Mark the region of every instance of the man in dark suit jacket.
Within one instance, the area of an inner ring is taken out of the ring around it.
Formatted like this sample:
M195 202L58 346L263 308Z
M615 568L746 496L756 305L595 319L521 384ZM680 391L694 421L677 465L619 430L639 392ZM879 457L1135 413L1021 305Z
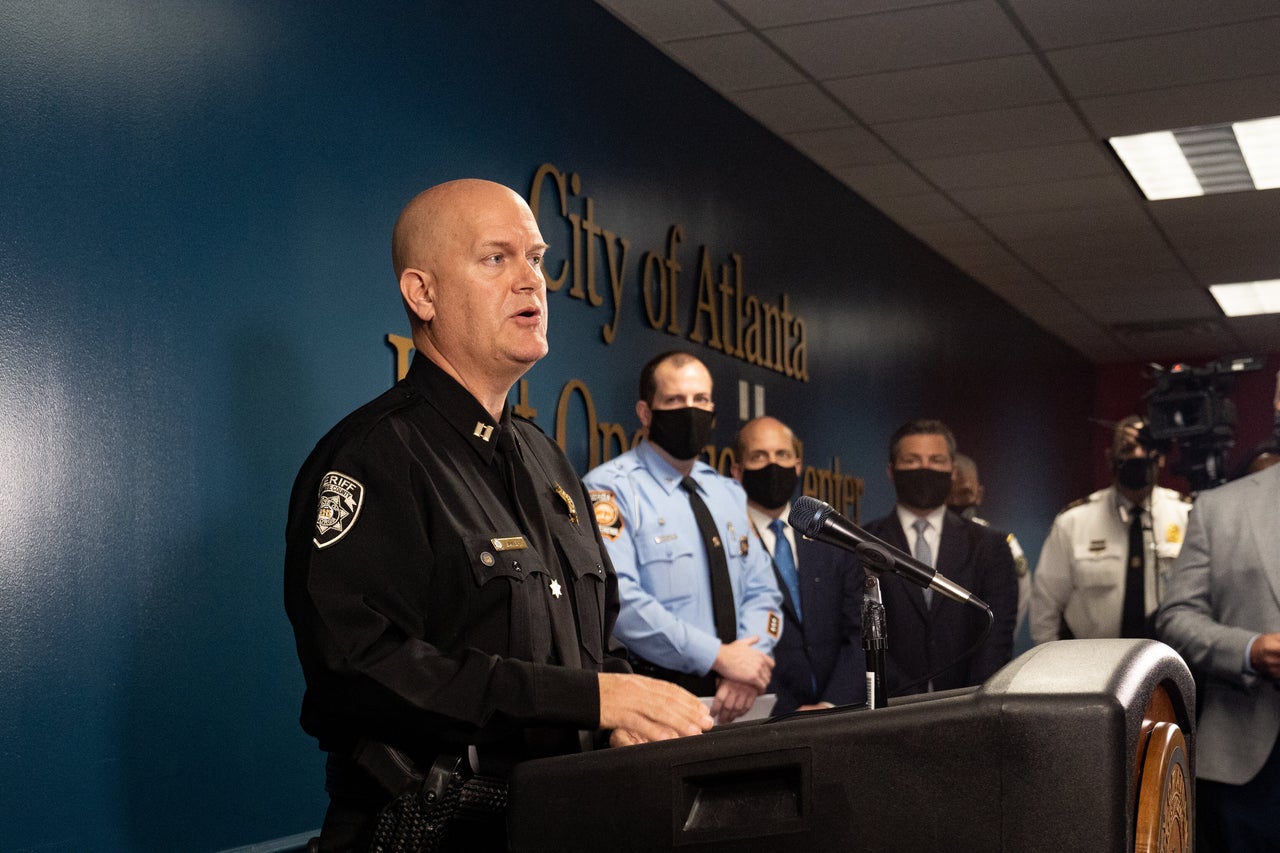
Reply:
M891 439L888 473L898 495L895 511L864 526L868 532L928 564L990 605L995 620L990 633L975 652L960 660L981 638L987 623L979 611L887 573L880 578L887 627L886 688L890 696L979 685L1011 659L1017 602L1017 579L1011 553L1003 538L988 528L963 519L946 508L956 449L953 433L939 420L915 420L900 427Z
M861 644L861 613L863 572L852 554L794 533L787 522L790 504L802 467L799 442L787 425L769 416L749 421L739 432L732 472L747 492L749 516L771 559L784 599L784 632L774 649L775 665L768 691L777 695L773 715L865 702L865 656Z

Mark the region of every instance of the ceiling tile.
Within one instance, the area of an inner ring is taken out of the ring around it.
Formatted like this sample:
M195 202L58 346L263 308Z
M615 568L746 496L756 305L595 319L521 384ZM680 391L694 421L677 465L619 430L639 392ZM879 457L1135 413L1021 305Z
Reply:
M1232 0L1228 3L1199 0L1126 0L1108 3L1067 2L1063 0L1008 0L1015 14L1041 48L1049 49L1181 31L1277 15L1275 0Z
M776 0L726 0L727 5L733 8L753 25L761 28L800 23L822 21L933 4L937 0L856 0L787 0L783 3Z
M1275 48L1280 39L1280 16L1254 22L1131 40L1090 45L1046 53L1046 58L1059 75L1071 95L1077 98L1153 90L1248 76L1280 74L1280 51Z
M1148 203L1152 216L1166 229L1184 239L1193 240L1200 234L1218 235L1235 233L1274 234L1280 219L1280 188L1258 192L1226 193Z
M1277 341L1280 341L1280 315L1261 315L1248 317L1228 318L1223 321L1242 342L1247 350L1256 353L1274 353L1277 349Z
M1043 105L874 125L873 129L903 156L909 159L927 159L975 153L1038 147L1066 142L1081 142L1092 138L1071 110L1064 104Z
M1058 100L1059 94L1053 82L1035 58L1028 54L965 63L936 66L829 80L823 85L868 124L1045 103Z
M814 84L803 84L737 92L730 97L747 113L771 128L775 133L787 133L852 125L852 120L845 110Z
M1237 352L1242 343L1221 320L1187 320L1155 323L1112 324L1111 329L1117 339L1138 358L1145 361L1166 362L1176 360L1196 360L1216 357L1221 353Z
M1055 281L1055 285L1067 292L1091 297L1116 291L1157 293L1166 291L1187 293L1194 292L1204 299L1210 299L1206 290L1194 277L1184 270L1168 270L1163 271L1122 276L1115 275Z
M1097 239L1044 239L1009 242L1010 250L1048 280L1066 281L1115 275L1146 274L1167 270L1183 270L1184 266L1176 255L1166 246L1153 239L1131 240L1132 235L1119 234L1110 246Z
M1236 238L1227 238L1200 246L1181 246L1181 254L1189 268L1206 284L1229 283L1280 278L1280 250L1274 237L1264 243L1253 236Z
M1100 206L1122 206L1127 202L1134 202L1136 193L1128 179L1117 176L1101 176L1017 186L970 188L951 191L951 195L961 206L976 216L984 216Z
M822 80L893 70L1010 55L1029 52L1027 47L995 0L969 0L961 2L765 30L765 35L799 62L810 74Z
M785 134L785 139L820 165L830 170L861 165L898 162L899 158L875 136L864 128L851 126L839 128Z
M926 223L913 224L910 231L924 242L933 246L949 257L963 256L967 257L995 255L1005 256L1010 264L1022 265L1001 246L983 226L971 219L965 219Z
M943 196L935 192L909 196L879 197L864 197L891 218L907 227L916 224L960 220L967 219L966 215Z
M1258 118L1280 113L1280 102L1275 94L1280 91L1280 75L1261 76L1167 88L1152 92L1142 92L1082 99L1077 104L1099 138Z
M1071 291L1074 300L1093 317L1104 323L1145 322L1184 318L1189 319L1216 319L1218 313L1207 293L1181 290L1162 291L1138 290L1127 290L1121 286L1104 293Z
M1000 151L980 152L958 156L919 160L916 164L920 171L941 187L950 190L978 187L1008 186L1111 174L1118 168L1114 160L1094 141Z
M664 47L676 60L714 87L725 93L804 82L803 76L751 32L667 42Z
M1047 234L1059 237L1081 237L1131 234L1137 232L1157 233L1155 225L1139 203L1101 207L1084 207L987 215L979 217L984 224L1003 239L1015 242L1040 238Z
M713 0L596 0L600 4L633 29L651 41L662 42L674 39L707 36L743 31L743 25Z
M834 175L865 198L873 196L904 195L916 195L936 191L907 164L900 162L848 167L831 170Z

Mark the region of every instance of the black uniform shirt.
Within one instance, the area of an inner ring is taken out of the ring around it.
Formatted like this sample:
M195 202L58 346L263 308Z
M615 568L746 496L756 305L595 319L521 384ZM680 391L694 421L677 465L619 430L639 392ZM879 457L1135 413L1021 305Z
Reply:
M529 422L512 418L506 408L496 424L474 397L430 360L418 355L404 380L342 421L316 447L300 471L292 492L286 540L285 598L307 684L301 724L328 751L347 752L361 735L388 742L423 760L473 744L490 744L511 759L577 748L577 729L595 729L599 718L597 670L627 671L622 654L607 643L618 608L616 582L581 483L557 445ZM512 429L556 553L540 554L518 520L495 456L500 430ZM576 635L577 649L560 649Z

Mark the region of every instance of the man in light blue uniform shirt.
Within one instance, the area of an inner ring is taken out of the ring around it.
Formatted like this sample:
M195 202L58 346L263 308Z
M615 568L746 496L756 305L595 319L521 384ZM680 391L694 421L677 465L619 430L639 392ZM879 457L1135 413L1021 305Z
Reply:
M627 646L637 672L671 680L702 696L714 696L711 713L721 722L729 722L749 710L769 682L773 666L771 652L782 631L781 598L768 556L751 527L742 486L697 459L708 441L714 415L711 375L703 363L689 353L667 352L653 359L642 369L637 414L647 434L633 449L591 471L585 478L601 533L618 577L621 611L613 634ZM707 547L724 551L733 605L721 620L731 620L717 632L711 562ZM710 512L709 526L714 521L713 545L705 544L689 487Z

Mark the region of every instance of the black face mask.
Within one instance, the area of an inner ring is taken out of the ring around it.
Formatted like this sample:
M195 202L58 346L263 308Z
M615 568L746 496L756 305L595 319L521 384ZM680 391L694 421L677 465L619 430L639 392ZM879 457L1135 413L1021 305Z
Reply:
M695 407L662 410L651 409L651 419L648 429L648 439L678 460L693 459L702 453L709 439L714 422L714 412Z
M759 505L770 510L782 507L792 496L799 478L794 466L787 467L771 463L759 469L743 469L741 481L749 499Z
M952 481L951 471L939 471L928 468L902 469L894 468L893 473L893 480L899 503L910 508L932 510L944 504L950 493Z
M1135 457L1120 461L1114 465L1116 480L1124 488L1135 491L1143 489L1154 484L1156 477L1156 467L1152 459Z

